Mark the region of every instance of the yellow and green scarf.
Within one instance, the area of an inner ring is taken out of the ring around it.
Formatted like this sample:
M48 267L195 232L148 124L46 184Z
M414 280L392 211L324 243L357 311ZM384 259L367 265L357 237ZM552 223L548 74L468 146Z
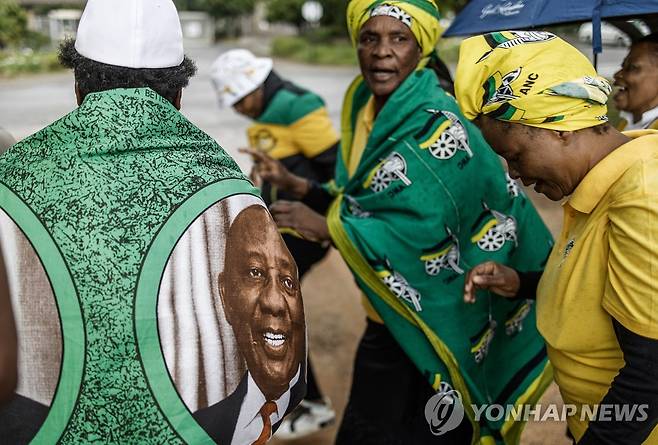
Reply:
M348 28L353 44L356 44L360 28L373 16L384 15L394 17L400 20L410 28L421 48L425 57L433 52L441 32L439 21L440 16L435 0L353 0L348 4L347 15Z
M471 120L482 114L496 119L549 129L565 131L573 131L598 125L608 121L606 103L612 88L607 80L599 76L587 58L578 50L552 33L533 31L502 31L465 39L461 46L455 86L457 100L465 116Z
M335 182L330 189L337 197L329 211L328 222L332 238L353 273L360 288L398 342L436 391L457 390L474 429L474 444L519 443L523 422L482 420L477 423L471 405L535 403L552 378L543 341L535 328L535 313L529 301L510 301L484 292L474 306L464 305L462 296L465 271L484 261L495 260L522 270L539 270L552 247L552 238L530 202L503 170L497 157L484 141L480 133L460 112L454 99L440 89L436 75L430 69L419 69L408 77L392 95L376 117L364 151L353 175L349 171L356 120L372 96L361 76L355 80L345 98L342 121L342 139Z

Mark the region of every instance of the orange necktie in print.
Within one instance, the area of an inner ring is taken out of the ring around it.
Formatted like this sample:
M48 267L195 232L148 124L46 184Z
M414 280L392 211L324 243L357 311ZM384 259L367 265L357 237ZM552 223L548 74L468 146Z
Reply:
M273 413L277 411L277 406L275 402L270 401L265 403L262 407L259 412L262 418L263 422L263 428L258 438L251 445L264 445L268 441L272 434L272 426L270 416Z

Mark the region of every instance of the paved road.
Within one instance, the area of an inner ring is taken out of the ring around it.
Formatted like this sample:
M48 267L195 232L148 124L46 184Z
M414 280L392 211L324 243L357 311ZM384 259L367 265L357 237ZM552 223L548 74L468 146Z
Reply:
M61 73L26 77L12 80L0 80L0 125L20 139L40 129L76 107L73 92L73 76L69 71ZM237 154L236 149L245 143L244 132L248 124L248 120L237 115L230 110L219 110L216 105L215 97L209 83L208 70L213 60L225 47L218 46L211 48L193 48L188 51L190 56L197 61L199 72L192 80L183 97L183 113L198 126L219 141L237 159L239 164L244 168L249 166L249 161L244 156ZM341 103L344 91L357 72L355 67L328 67L304 65L281 61L276 61L275 68L281 73L303 86L309 87L325 98L332 119L338 124ZM609 78L618 69L620 62L627 52L626 48L606 47L599 60L599 72ZM587 55L591 52L586 45L579 45Z
M42 128L75 108L75 97L73 91L73 76L70 71L61 73L33 76L11 80L0 80L0 127L5 127L16 139L21 139ZM196 61L199 69L197 74L191 81L189 87L184 90L182 111L193 123L213 137L235 158L243 169L248 169L250 160L236 151L246 143L245 134L249 121L230 110L219 110L210 82L208 73L213 60L225 48L216 47L212 48L192 48L188 54ZM343 94L356 73L356 68L328 67L319 67L276 61L275 68L284 76L290 78L302 86L310 88L325 98L332 118L338 126L340 110Z

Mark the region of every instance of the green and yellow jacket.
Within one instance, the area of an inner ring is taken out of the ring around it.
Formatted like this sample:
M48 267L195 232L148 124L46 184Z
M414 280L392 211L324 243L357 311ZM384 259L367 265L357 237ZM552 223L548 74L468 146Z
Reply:
M332 124L323 100L317 95L280 78L275 72L271 72L264 84L264 111L248 129L248 137L251 146L264 152L283 163L287 169L297 175L322 184L333 179L339 138ZM316 243L304 240L284 232L283 237L298 266L301 276L328 251ZM262 195L267 205L279 199L293 199L290 195L280 191L267 182L262 185ZM326 206L316 210L326 211Z
M333 179L339 137L332 124L323 100L316 94L298 87L290 82L283 80L273 71L264 82L264 111L248 129L248 138L251 146L282 162L289 170L299 176L320 182L326 182ZM263 196L267 203L286 197L268 184L263 185Z

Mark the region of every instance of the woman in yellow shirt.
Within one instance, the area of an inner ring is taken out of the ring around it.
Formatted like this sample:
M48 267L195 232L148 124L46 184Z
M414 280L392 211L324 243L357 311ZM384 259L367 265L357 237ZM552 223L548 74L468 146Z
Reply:
M537 325L547 344L547 348L564 401L575 409L568 419L570 431L580 444L658 444L658 293L658 133L650 130L621 133L608 124L605 104L612 89L579 51L551 33L508 31L469 38L462 44L455 91L465 116L475 121L494 150L507 160L510 175L555 201L564 201L564 226L542 273L521 273L493 261L473 267L465 281L465 301L475 302L477 289L486 289L507 298L530 298L537 295Z

